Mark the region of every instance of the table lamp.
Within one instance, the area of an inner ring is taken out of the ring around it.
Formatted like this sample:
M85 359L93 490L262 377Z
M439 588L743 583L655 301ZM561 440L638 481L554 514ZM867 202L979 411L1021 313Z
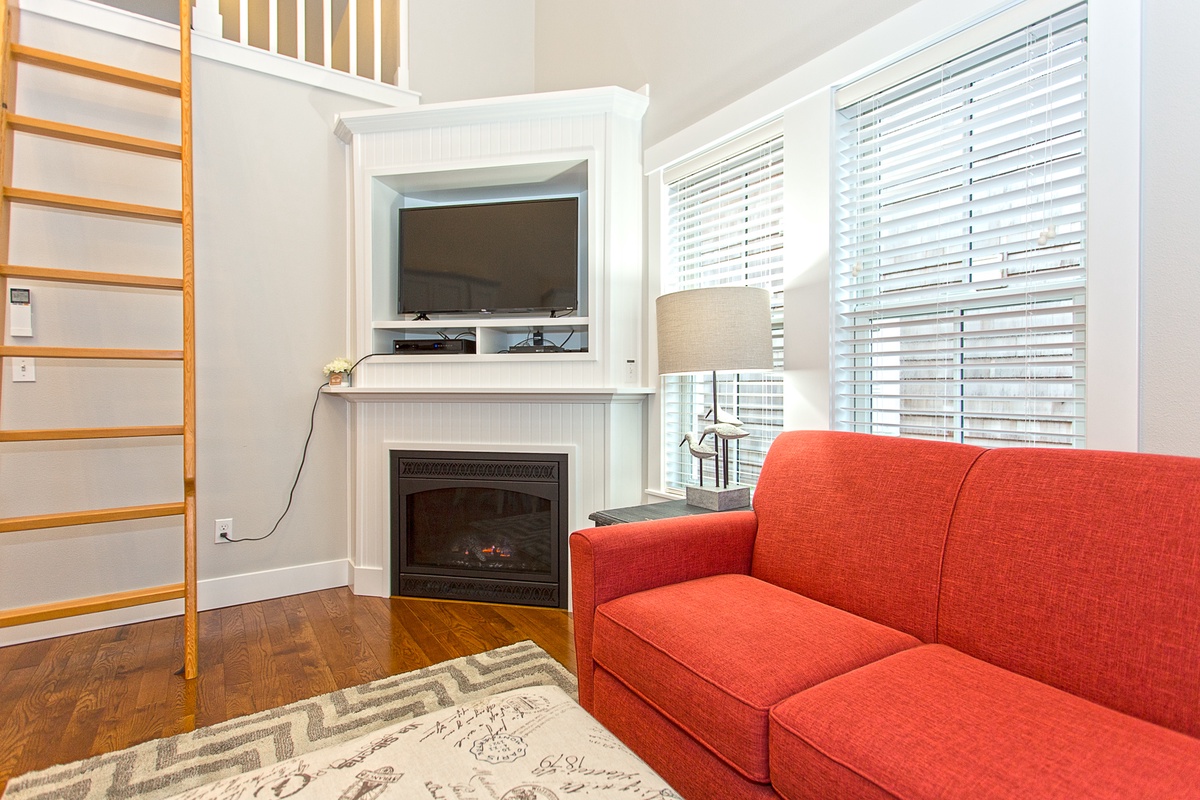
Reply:
M773 366L770 295L766 289L742 286L719 286L681 291L659 296L656 301L659 374L711 372L714 420L702 438L713 435L724 447L725 476L723 481L718 477L715 488L687 485L687 503L713 510L724 510L749 506L751 488L728 484L728 438L741 438L740 421L722 419L718 401L717 371L770 370ZM714 459L719 473L721 459Z

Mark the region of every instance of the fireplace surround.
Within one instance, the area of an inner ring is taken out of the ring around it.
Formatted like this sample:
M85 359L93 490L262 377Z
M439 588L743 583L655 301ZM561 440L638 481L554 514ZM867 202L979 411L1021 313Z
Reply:
M390 450L392 573L393 595L466 600L566 608L568 512L567 455L560 453L523 453Z

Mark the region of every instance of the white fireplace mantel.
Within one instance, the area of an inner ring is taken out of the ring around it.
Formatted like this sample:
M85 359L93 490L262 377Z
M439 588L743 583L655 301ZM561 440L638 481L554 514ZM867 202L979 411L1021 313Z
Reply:
M519 403L540 402L573 403L616 402L641 402L654 391L649 388L610 388L570 387L558 389L526 388L438 388L430 387L409 389L345 387L341 388L325 388L327 393L351 403L378 402L492 402L496 403L513 402Z

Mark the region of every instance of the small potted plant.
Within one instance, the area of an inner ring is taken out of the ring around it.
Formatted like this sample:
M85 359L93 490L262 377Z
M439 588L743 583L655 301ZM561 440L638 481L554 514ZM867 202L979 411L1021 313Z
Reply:
M349 374L353 368L353 364L346 358L339 357L333 360L324 366L324 373L328 378L329 386L334 387L339 387L348 385Z

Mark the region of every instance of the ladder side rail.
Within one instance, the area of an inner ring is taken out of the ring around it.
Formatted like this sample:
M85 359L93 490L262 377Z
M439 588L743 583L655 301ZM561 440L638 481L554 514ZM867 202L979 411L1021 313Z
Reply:
M16 17L8 6L7 0L0 0L0 186L11 184L12 170L12 153L13 135L8 126L9 109L13 107L15 96L15 77L10 58L10 43L15 31ZM11 213L7 200L0 194L0 255L5 262L9 251L10 217ZM9 303L9 281L6 275L0 273L0 344L3 344L7 329L7 310ZM0 378L0 413L3 408L3 380ZM6 366L4 359L0 356L0 371Z
M196 420L194 278L193 142L192 105L191 0L180 0L180 67L181 217L183 301L183 425L184 566L185 604L184 616L185 648L182 672L185 678L194 678L198 673L198 587L196 556L197 542L196 491Z

